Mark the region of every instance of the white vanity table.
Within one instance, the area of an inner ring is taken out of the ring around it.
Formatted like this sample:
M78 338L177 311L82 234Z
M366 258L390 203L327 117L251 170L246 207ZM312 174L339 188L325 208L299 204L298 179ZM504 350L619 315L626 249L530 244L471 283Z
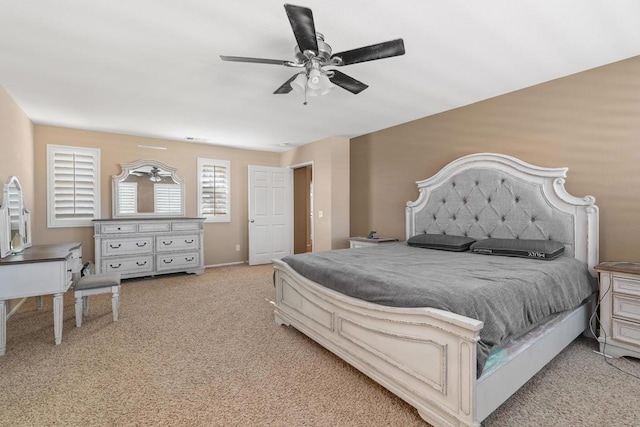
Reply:
M6 322L12 313L7 313L7 300L34 297L40 297L44 295L53 295L54 336L56 346L62 343L63 310L63 296L73 282L73 273L79 273L81 268L82 247L80 243L68 243L66 244L42 245L34 245L17 254L0 259L0 356L5 354L6 346ZM38 305L41 308L40 301Z
M50 245L31 245L30 211L24 205L22 188L16 177L11 177L3 187L2 200L0 207L0 356L4 355L6 350L6 324L8 319L28 297L38 297L38 309L42 308L41 299L42 295L53 295L54 327L55 344L60 344L62 340L63 296L73 282L73 273L80 273L82 250L80 243L70 243ZM7 312L8 300L21 300L11 311Z

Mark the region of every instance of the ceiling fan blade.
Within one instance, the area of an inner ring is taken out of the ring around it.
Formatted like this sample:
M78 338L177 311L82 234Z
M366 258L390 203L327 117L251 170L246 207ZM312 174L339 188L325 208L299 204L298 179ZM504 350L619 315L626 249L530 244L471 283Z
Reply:
M284 6L300 51L303 53L307 50L311 50L316 54L318 54L318 47L314 22L313 17L312 10L308 8L289 4L285 4Z
M369 87L365 84L337 70L333 70L333 76L329 78L332 83L343 88L348 91L354 94L357 94Z
M269 64L278 65L283 65L287 66L290 62L290 61L283 60L268 59L260 58L242 57L234 56L228 56L220 55L220 58L224 61L238 62L253 63Z
M298 74L299 73L295 74L289 79L272 94L286 94L292 91L293 88L292 88L290 84L298 75Z
M363 62L397 56L403 55L405 52L403 38L355 49L334 54L333 54L331 58L340 57L343 61L339 64L335 64L340 66Z

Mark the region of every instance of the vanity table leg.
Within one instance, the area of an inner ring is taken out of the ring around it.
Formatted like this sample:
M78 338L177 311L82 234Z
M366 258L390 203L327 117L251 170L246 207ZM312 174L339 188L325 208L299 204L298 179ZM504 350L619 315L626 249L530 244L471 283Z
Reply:
M43 308L43 297L41 296L36 296L36 306L37 310L42 310Z
M0 300L0 356L5 355L6 345L6 327L7 305L6 300Z
M63 293L55 293L53 299L54 326L55 344L59 346L62 342L63 315Z

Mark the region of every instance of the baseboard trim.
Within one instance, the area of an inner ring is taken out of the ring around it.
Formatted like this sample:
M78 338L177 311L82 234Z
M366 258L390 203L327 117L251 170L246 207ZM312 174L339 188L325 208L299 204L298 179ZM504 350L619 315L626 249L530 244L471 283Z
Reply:
M204 267L205 269L209 268L213 268L229 266L237 265L246 264L249 262L247 261L239 261L237 262L223 263L219 264L205 265Z

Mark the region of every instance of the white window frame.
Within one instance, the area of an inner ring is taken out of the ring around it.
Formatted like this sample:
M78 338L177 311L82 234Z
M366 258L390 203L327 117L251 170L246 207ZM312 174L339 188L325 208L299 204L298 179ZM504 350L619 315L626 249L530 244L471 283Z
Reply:
M197 171L198 195L197 208L198 216L205 218L205 222L231 222L231 184L230 180L231 172L231 168L230 161L226 160L202 158L197 158ZM226 168L226 214L207 214L203 213L204 204L203 201L203 175L205 167L214 167L218 166Z
M86 227L93 226L92 219L100 219L100 182L101 178L100 169L100 149L80 147L47 144L47 226L50 228L73 227ZM91 158L93 163L92 168L92 173L93 183L91 188L93 209L91 218L77 218L73 217L65 218L60 218L56 216L55 208L56 206L55 181L56 172L55 163L56 155L77 155Z

